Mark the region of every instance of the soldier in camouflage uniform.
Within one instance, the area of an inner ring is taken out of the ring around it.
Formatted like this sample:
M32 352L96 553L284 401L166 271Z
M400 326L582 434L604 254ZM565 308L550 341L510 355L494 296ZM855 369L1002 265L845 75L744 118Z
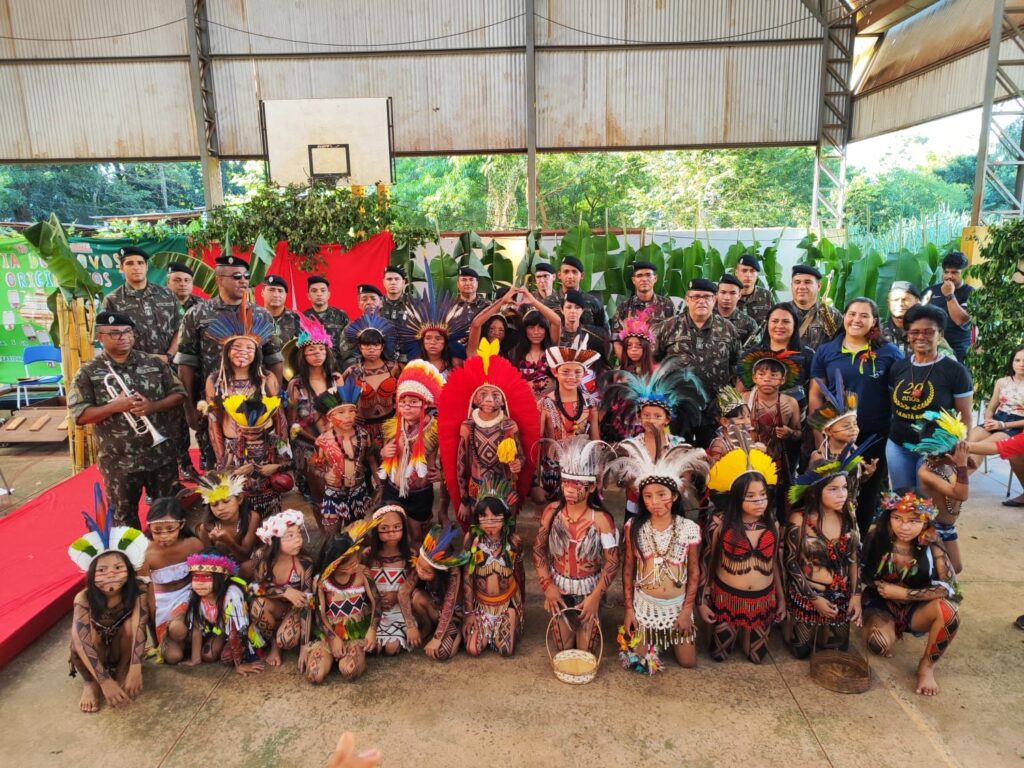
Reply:
M655 359L659 361L675 356L702 381L709 398L710 404L702 419L701 427L697 434L698 445L707 446L715 431L714 408L717 394L721 388L734 382L740 349L737 332L731 323L713 313L717 285L709 280L699 278L691 281L685 298L686 311L661 323L653 329L656 337Z
M166 439L155 446L148 430L137 435L126 417L130 412L141 429L144 416L166 438L186 396L185 390L167 363L159 357L133 350L134 323L128 316L111 312L101 312L96 319L96 334L104 350L95 358L83 364L76 375L69 392L68 407L78 426L93 425L97 462L105 487L108 501L113 508L115 524L140 528L138 506L143 490L152 498L171 496L177 491L178 470L177 459L178 446L173 439ZM132 394L122 394L120 384L113 382L115 395L111 397L105 380L113 368Z
M101 311L122 314L134 321L136 336L134 348L138 351L161 356L166 362L173 358L176 348L179 314L179 302L166 287L149 283L147 277L149 255L143 249L136 247L126 247L119 250L120 268L126 282L108 294L102 302Z
M457 281L458 297L448 317L458 325L464 324L468 329L472 321L478 314L489 306L490 302L484 297L478 295L478 275L474 269L465 266L459 268ZM468 340L468 333L462 337L453 340L464 347Z
M408 307L406 292L407 281L404 270L400 266L388 265L384 271L383 281L385 292L379 314L397 328L405 326Z
M635 292L617 307L615 315L611 323L611 336L617 358L621 361L623 357L622 344L617 338L622 329L623 322L628 318L650 308L651 312L647 325L652 326L677 314L675 306L670 297L657 295L653 292L657 277L654 263L638 260L633 263L632 281Z
M275 275L268 275L263 282L262 298L264 307L270 314L274 322L274 334L276 343L282 348L289 340L297 337L299 330L299 314L285 307L285 303L289 289L287 282L282 277Z
M559 278L561 285L561 291L552 294L551 300L558 303L553 308L560 310L563 302L565 292L571 289L580 290L580 286L584 272L583 264L577 257L569 256L563 259L559 268ZM586 303L581 321L583 325L591 326L599 330L605 335L609 333L608 322L604 308L600 300L593 296L584 292L583 296Z
M741 280L733 275L726 274L719 280L716 302L715 314L731 322L736 329L740 339L741 347L755 334L759 326L753 319L742 310L738 309L738 303L742 286Z
M821 274L815 267L806 265L795 265L792 269L791 292L794 299L789 303L796 314L799 321L798 329L802 345L815 350L824 343L836 337L843 328L842 315L833 307L822 304L818 299L820 288Z
M178 302L178 328L188 310L205 300L193 294L193 270L186 265L176 262L168 263L167 287ZM179 469L184 477L194 477L196 473L188 452L190 445L190 436L184 403L179 418L171 420L177 422L173 437L178 445L178 457ZM193 401L202 400L201 393L198 389L189 395ZM177 376L177 366L172 364L172 369Z
M302 313L306 316L316 318L332 338L335 361L339 370L343 370L349 363L351 359L351 352L345 344L345 329L349 323L349 318L344 311L335 307L329 306L330 289L328 280L321 275L314 275L307 278L308 296L313 306Z
M548 262L540 262L534 265L534 271L533 275L537 290L532 291L532 295L544 305L556 312L560 312L561 306L558 297L553 290L554 278L554 268ZM529 305L524 305L520 308L524 311L528 310Z
M190 310L182 320L180 341L175 359L182 382L190 396L186 403L186 412L189 426L196 432L202 455L203 469L214 467L215 459L209 439L207 418L200 419L192 391L201 391L209 374L219 371L221 363L221 346L206 334L206 330L219 315L226 312L236 313L248 290L249 271L247 262L236 256L221 256L216 259L216 279L218 295ZM282 381L283 373L283 359L276 341L273 337L262 349L264 365ZM252 307L252 313L267 313L262 307Z
M383 302L383 293L378 287L372 284L365 283L357 285L357 304L360 311L360 315L364 315L368 313L380 314Z
M774 295L771 291L757 284L758 275L761 271L761 265L757 258L749 254L740 257L735 269L735 274L743 285L739 302L739 307L757 323L759 328L764 324L772 306L776 303Z

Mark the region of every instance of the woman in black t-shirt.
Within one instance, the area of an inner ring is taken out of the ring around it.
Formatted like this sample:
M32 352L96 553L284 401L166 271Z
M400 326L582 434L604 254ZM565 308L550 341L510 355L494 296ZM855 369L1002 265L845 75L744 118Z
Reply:
M973 384L970 374L964 366L953 358L938 354L938 343L945 326L946 316L942 311L929 305L918 305L909 309L904 318L904 326L912 356L893 364L889 371L892 413L890 436L886 448L887 463L892 488L917 488L917 469L923 457L903 446L916 444L919 440L918 423L927 411L957 410L966 425L971 426Z

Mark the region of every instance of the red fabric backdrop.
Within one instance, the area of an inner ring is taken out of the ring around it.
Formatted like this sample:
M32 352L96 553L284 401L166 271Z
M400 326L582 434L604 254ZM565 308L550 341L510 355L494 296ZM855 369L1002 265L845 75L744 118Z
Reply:
M330 283L330 305L344 310L351 319L361 315L358 308L356 288L358 284L370 283L383 290L382 277L395 243L390 232L381 232L368 240L354 246L348 251L343 251L337 244L321 245L319 254L325 265L315 274L322 274ZM283 277L289 285L288 306L300 312L310 307L306 286L306 278L314 272L304 272L299 267L299 258L289 251L287 241L277 242L274 259L266 274ZM203 260L212 266L216 257L222 252L218 244L203 253ZM257 303L262 306L262 287L256 287L255 292ZM232 248L234 254L247 257L250 252L239 248Z

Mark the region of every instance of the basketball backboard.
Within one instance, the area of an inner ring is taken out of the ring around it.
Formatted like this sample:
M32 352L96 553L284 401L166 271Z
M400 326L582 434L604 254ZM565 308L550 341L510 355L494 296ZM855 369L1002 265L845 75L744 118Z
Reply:
M265 100L260 103L264 135L264 149L272 182L281 185L295 184L307 185L314 179L333 181L341 184L371 186L377 183L393 184L391 98L326 98L322 99Z

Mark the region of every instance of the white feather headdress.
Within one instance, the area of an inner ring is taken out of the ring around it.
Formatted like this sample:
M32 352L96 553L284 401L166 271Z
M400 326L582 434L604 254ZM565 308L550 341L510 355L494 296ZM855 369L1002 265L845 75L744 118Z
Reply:
M649 484L661 484L678 492L683 487L683 477L688 472L705 478L709 471L709 465L705 451L685 444L671 446L663 451L657 460L651 458L642 440L626 440L616 445L616 451L620 456L608 466L607 472L611 478L617 480L624 479L635 485L639 491Z

